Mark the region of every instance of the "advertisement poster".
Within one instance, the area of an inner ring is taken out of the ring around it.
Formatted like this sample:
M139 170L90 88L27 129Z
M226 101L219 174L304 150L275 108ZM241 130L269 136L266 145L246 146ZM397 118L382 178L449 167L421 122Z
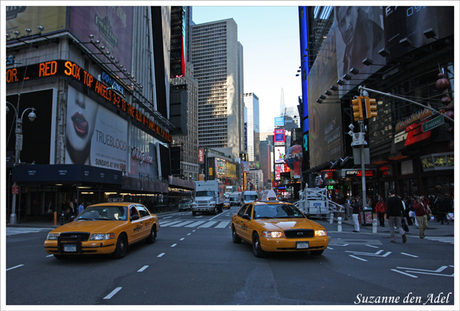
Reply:
M387 62L378 52L385 47L383 17L383 8L379 6L365 7L367 6L340 6L335 8L335 28L336 44L337 66L337 75L341 80L344 74L348 74L354 78L339 89L341 97L352 89L355 85L359 83L381 68L381 66L367 66L363 64L363 60L367 58L371 59L376 64L383 64ZM356 75L349 72L353 68L360 71Z
M275 129L274 132L274 141L275 145L278 144L283 144L284 146L285 140L285 130L283 129Z
M97 103L82 93L69 86L68 93L66 131L66 157L65 164L82 164L116 170L126 170L127 158L128 151L127 134L128 127L127 121Z
M321 103L316 101L329 87L337 82L337 58L335 52L335 34L337 31L332 27L323 45L322 51L318 54L317 58L310 71L308 78L308 88L310 91L308 95L309 123L309 144L308 149L316 151L310 153L310 166L315 167L328 162L332 159L337 159L343 156L344 152L342 130L342 117L341 102L337 91L335 92Z
M6 6L6 32L10 35L10 39L15 39L14 31L19 31L19 36L27 35L26 28L31 30L30 35L38 34L39 31L37 26L43 26L42 34L49 34L58 31L65 30L66 26L66 6Z
M78 37L82 42L89 42L89 35L94 35L93 41L100 40L99 45L105 47L105 51L110 53L111 56L126 68L131 68L132 49L133 8L129 6L106 6L100 7L96 6L92 7L84 6L73 6L69 8L70 13L69 26L69 30ZM101 53L93 46L88 44L87 47L96 53Z
M285 157L285 148L284 146L282 147L275 147L275 163L284 163Z

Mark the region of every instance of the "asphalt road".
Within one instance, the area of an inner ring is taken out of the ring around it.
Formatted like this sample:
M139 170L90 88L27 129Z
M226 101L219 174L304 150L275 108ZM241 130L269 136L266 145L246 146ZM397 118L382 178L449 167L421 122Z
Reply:
M264 306L289 305L373 306L382 304L393 305L433 304L454 307L454 244L431 240L424 240L411 236L406 244L390 242L388 234L353 233L349 230L337 233L337 225L324 220L317 221L327 228L331 240L329 247L321 256L314 257L306 253L271 254L265 258L255 258L248 243L234 244L231 239L230 220L237 206L220 214L192 216L191 212L181 212L160 215L161 228L156 242L151 245L141 243L131 247L126 257L118 260L103 256L72 258L58 260L44 252L43 242L49 230L42 228L7 228L6 247L6 292L4 304L8 307L20 305L26 307L49 305L118 305L129 309L129 305L177 306L182 307L202 305L206 306L223 305Z

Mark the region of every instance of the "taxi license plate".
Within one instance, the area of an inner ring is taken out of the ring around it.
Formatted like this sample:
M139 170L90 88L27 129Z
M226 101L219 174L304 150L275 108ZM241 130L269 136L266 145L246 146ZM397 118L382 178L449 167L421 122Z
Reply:
M64 245L64 252L76 252L77 250L77 249L76 245Z
M296 249L308 249L309 247L309 242L297 242L296 247Z

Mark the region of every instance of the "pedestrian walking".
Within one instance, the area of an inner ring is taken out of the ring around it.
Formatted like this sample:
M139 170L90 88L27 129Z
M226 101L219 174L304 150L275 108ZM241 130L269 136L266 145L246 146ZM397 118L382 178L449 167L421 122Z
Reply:
M81 203L80 204L78 207L78 214L82 213L83 212L85 208L84 209L84 205L85 204Z
M359 215L359 209L360 211L359 205L355 198L353 197L352 197L350 205L352 209L352 216L353 218L354 228L353 232L360 232Z
M402 201L399 197L395 196L395 190L390 188L389 192L389 196L386 201L387 207L386 218L390 227L390 234L391 242L396 243L395 236L395 225L402 237L403 243L406 243L407 239L405 232L401 225L401 220L403 213L403 206Z
M427 216L428 212L428 209L427 209L419 196L416 196L414 202L413 201L413 206L419 228L419 237L423 239L425 236L425 231L428 226Z
M385 214L387 210L387 208L385 200L379 195L378 197L378 201L376 205L376 210L380 225L380 226L385 227Z

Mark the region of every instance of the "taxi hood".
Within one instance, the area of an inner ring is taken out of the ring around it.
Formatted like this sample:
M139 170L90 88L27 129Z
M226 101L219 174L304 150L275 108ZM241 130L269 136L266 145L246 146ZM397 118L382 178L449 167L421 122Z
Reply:
M75 231L88 232L109 233L118 227L126 224L126 221L98 220L86 221L88 220L80 220L78 221L73 221L64 225L58 227L52 231L53 233L62 232L68 232Z
M325 228L317 223L313 221L306 218L278 218L276 219L259 219L257 220L266 230L271 231L281 230L300 229L305 229L324 230Z

